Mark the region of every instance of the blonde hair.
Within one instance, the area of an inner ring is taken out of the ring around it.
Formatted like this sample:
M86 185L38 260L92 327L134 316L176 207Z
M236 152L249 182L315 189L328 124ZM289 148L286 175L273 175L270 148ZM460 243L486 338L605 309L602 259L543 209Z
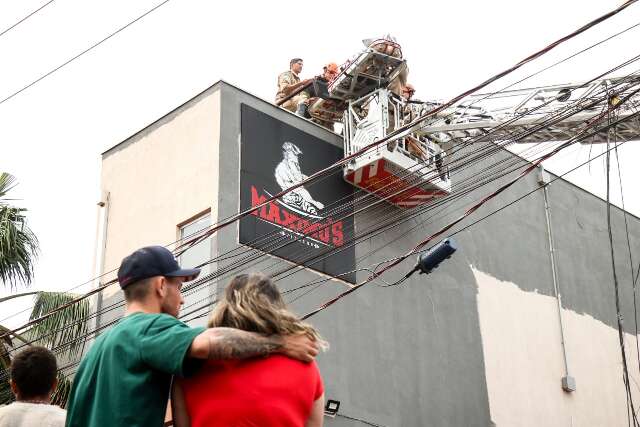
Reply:
M289 311L278 289L268 276L261 274L243 274L235 277L227 286L223 297L217 304L211 315L208 323L208 327L229 327L269 335L305 334L311 339L317 341L322 349L328 348L328 344L322 338L314 327L298 318L295 314Z

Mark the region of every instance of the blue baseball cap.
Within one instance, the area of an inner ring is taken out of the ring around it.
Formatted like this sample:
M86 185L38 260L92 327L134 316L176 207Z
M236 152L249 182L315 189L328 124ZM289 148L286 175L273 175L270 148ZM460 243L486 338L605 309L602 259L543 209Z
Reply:
M190 281L195 279L200 273L200 269L196 268L190 269L184 269L180 267L173 254L167 249L161 246L149 246L137 250L122 260L117 276L120 285L122 289L131 284L144 279L157 276L172 277L185 277L185 281Z

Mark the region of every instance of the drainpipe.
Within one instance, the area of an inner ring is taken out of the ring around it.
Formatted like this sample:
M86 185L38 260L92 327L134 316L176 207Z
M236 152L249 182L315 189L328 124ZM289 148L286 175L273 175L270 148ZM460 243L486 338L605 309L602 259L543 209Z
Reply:
M106 252L108 220L110 201L110 193L107 192L98 204L98 223L97 228L100 229L100 234L96 233L96 249L94 263L94 277L101 276L97 281L97 287L102 286L102 275L104 272L104 267ZM98 330L101 320L101 314L103 299L102 292L99 292L96 298L95 335L96 339L98 335ZM100 223L100 213L102 213L102 220Z
M549 175L540 164L539 169L538 184L543 187L543 191L545 214L549 246L549 250L552 273L552 279L554 294L556 298L558 316L560 329L561 343L565 371L565 375L561 378L561 384L564 391L568 392L572 392L576 390L576 385L575 378L570 375L566 347L566 343L562 313L562 304L555 258L555 252L553 240L553 236L550 218L550 210L548 198L548 193Z

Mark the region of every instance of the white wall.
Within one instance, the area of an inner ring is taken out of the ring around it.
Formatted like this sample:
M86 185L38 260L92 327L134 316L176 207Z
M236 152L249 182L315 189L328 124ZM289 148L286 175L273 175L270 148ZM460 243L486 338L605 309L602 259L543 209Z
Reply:
M118 268L122 258L138 248L149 245L165 245L177 239L177 225L210 207L215 212L214 204L218 196L218 174L217 170L220 133L220 92L214 88L174 111L122 145L111 150L103 156L101 181L103 194L109 193L110 198L104 271ZM116 284L104 293L107 298L119 290Z
M561 389L561 378L565 375L556 298L522 290L512 283L501 281L481 271L473 269L478 285L478 305L491 417L497 426L627 426L626 400L622 378L622 363L617 330L587 315L562 309L570 375L576 379L577 391L568 394ZM640 397L638 368L635 336L624 334L635 402Z

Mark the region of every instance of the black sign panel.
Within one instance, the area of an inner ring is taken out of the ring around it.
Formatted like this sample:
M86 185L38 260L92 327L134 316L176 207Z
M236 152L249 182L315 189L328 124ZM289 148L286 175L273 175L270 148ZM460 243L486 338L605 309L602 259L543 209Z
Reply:
M344 274L355 269L355 250L351 245L353 237L353 188L343 180L341 170L337 169L334 173L293 190L276 200L254 211L240 221L240 242L288 260L353 283L355 279L355 273ZM310 175L331 165L344 157L342 149L282 122L268 115L243 104L241 108L241 158L240 193L241 211L247 210L262 203L272 196L300 182Z

